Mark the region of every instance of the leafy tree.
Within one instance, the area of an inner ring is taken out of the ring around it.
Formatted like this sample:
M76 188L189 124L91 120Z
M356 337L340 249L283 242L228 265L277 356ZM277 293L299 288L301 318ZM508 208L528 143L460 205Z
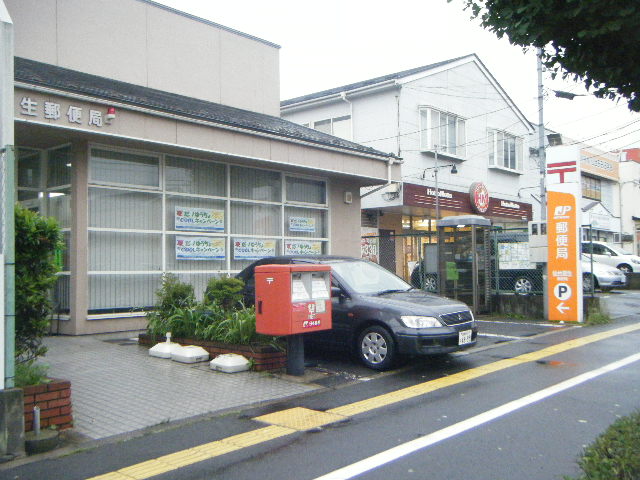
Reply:
M505 34L511 43L525 48L534 47L542 48L542 63L553 75L584 82L587 89L593 89L596 96L602 98L625 98L631 111L640 111L640 13L640 3L635 1L623 2L616 0L463 0L466 9L470 10L473 18L479 18L483 27L493 32L501 39Z
M57 264L56 259L56 251L63 248L59 226L54 218L43 217L17 204L15 208L16 300L15 350L17 362L32 363L37 357L46 354L46 348L42 344L42 338L47 334L52 306L50 291L56 281Z

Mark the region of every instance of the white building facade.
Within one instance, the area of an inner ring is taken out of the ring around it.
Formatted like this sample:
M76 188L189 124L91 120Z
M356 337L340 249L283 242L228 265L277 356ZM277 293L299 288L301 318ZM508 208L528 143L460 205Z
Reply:
M525 227L538 207L530 194L531 188L539 183L539 168L536 159L530 159L527 147L534 129L476 55L467 56L376 78L288 100L281 102L282 117L300 124L338 135L385 152L391 152L402 158L402 182L377 190L363 191L362 203L364 232L394 235L423 232L427 236L435 231L435 218L460 214L479 214L491 219L493 225L507 227ZM424 241L408 237L401 243L395 242L395 255L405 260L397 263L396 273L407 277L410 262L420 256Z

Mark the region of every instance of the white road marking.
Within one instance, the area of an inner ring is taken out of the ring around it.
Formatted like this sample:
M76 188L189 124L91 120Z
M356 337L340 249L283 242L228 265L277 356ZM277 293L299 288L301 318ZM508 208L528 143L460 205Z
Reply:
M640 353L638 353L562 382L490 410L425 436L395 447L319 477L314 480L346 480L362 474L432 445L465 432L483 424L504 416L522 408L566 390L640 360Z
M478 335L476 336L483 337L492 337L505 338L514 340L518 340L526 337L513 336L496 334L484 333L478 333Z
M480 320L476 319L476 323L483 323L506 324L525 325L546 327L559 328L565 328L569 326L574 326L576 325L564 324L546 323L524 322L511 321L489 320Z

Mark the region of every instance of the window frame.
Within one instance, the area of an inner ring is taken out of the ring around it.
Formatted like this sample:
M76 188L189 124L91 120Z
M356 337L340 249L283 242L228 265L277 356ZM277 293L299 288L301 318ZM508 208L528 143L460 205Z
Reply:
M587 175L582 175L581 180L581 193L582 197L592 200L598 201L602 201L602 179L595 177Z
M466 132L467 134L467 119L460 115L430 106L420 106L418 109L419 123L419 131L420 151L424 153L432 153L437 148L439 154L443 154L464 161L467 157ZM455 119L455 153L449 150L450 121L442 126L442 115ZM440 143L443 128L446 138L446 150ZM438 126L433 126L433 115L438 113ZM434 143L434 137L436 137L438 143Z
M487 134L488 168L521 175L524 173L524 141L523 137L515 135L503 130L492 128L488 128ZM515 169L508 165L504 154L505 152L505 142L508 140L513 140L515 155Z
M349 120L350 123L349 128L349 137L339 137L349 141L353 140L353 129L352 116L349 114L335 117L325 118L317 120L311 121L303 125L311 128L318 131L323 131L317 129L315 125L328 122L330 128L330 132L323 132L331 135L336 136L334 128L334 123L341 121Z

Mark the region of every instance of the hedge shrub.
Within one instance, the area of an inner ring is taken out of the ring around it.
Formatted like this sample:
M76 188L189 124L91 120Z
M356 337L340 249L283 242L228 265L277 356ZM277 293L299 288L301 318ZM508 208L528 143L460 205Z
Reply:
M56 281L58 268L56 260L56 251L62 250L63 244L60 230L57 222L54 218L44 217L17 204L15 208L15 258L16 262L15 281L16 294L15 349L17 363L30 363L47 352L42 343L43 337L48 333L52 304L50 292Z
M635 480L640 479L640 410L632 414L618 419L590 445L586 448L578 462L580 467L584 473L578 480Z

